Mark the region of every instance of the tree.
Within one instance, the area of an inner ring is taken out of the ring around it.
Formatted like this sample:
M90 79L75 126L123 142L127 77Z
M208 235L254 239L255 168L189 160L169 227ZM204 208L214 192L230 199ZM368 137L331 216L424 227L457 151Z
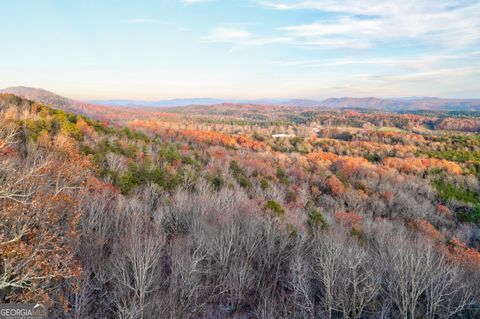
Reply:
M159 260L162 248L165 244L165 237L160 233L157 225L152 225L146 212L140 210L136 207L126 207L120 223L121 228L117 230L122 234L120 240L115 248L115 256L112 261L112 272L114 281L116 285L114 292L114 299L116 307L116 312L120 318L144 318L145 309L148 304L148 296L153 293L158 282L161 278L158 277L158 270Z
M10 125L0 125L1 135L8 137L2 141L9 141L7 147L14 147L16 151L2 158L0 169L0 217L1 221L0 226L0 288L3 292L3 298L12 301L25 301L36 298L50 304L63 298L62 286L67 282L74 286L75 280L81 274L81 268L75 257L75 243L79 213L79 206L74 190L78 190L89 171L89 160L80 156L71 144L57 137L50 141L44 141L43 144L25 143L18 134L5 132L11 129ZM62 152L57 151L62 145ZM1 117L5 121L9 118Z
M331 175L328 179L328 185L330 189L330 190L335 196L339 196L345 193L346 192L346 188L343 184L335 175Z

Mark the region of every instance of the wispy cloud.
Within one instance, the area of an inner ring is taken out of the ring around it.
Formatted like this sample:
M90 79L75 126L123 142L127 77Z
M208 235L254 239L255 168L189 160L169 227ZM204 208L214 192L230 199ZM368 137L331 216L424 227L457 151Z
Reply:
M411 56L372 57L356 58L347 57L345 58L327 59L305 60L272 61L271 64L279 66L305 68L323 68L349 66L360 66L393 67L408 71L417 71L430 70L446 63L459 63L463 65L467 64L471 66L480 67L480 61L476 56L479 55L475 52L470 53L434 54L426 54Z
M188 5L199 4L197 3L211 2L215 0L181 0L181 3Z
M173 29L182 32L188 31L191 29L190 28L186 26L179 23L173 22L167 20L163 20L148 18L127 18L122 20L121 20L117 23L128 25L159 25L172 30Z
M129 18L127 19L121 20L120 23L125 24L151 24L156 23L156 21L155 19L147 18Z
M203 41L208 42L224 42L231 43L248 40L252 38L252 34L249 32L241 29L228 27L218 27L210 31L209 35L202 38Z
M480 19L477 14L480 10L480 2L473 0L467 0L454 3L448 0L409 0L399 1L389 0L385 1L379 0L352 1L342 0L334 1L330 0L260 2L265 7L277 10L315 10L320 12L329 13L328 18L324 17L315 22L288 26L279 29L287 34L285 35L296 39L297 43L303 45L330 48L346 47L359 48L365 48L380 44L414 45L418 42L430 45L447 46L466 46L480 41Z
M403 82L408 83L416 83L427 80L432 82L437 81L443 81L446 77L450 81L459 78L463 78L466 76L478 74L480 73L476 68L468 67L462 67L460 68L451 68L437 69L428 71L400 74L370 74L352 75L351 78L361 82L377 82L385 84L393 84L397 85Z
M227 43L232 44L239 47L250 46L266 45L268 44L285 43L292 41L292 39L287 37L264 37L255 35L248 31L239 28L229 27L218 27L211 30L208 35L201 38L201 42L220 43Z

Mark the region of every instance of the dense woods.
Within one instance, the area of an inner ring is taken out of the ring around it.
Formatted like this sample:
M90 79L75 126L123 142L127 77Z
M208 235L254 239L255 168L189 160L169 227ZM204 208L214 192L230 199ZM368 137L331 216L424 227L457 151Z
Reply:
M110 117L108 111L94 111L91 117L67 112L8 94L0 95L0 303L41 301L48 305L52 318L428 318L478 318L480 314L480 155L479 118L472 114L405 114L374 111L340 111L281 107L225 105L164 110L140 110Z

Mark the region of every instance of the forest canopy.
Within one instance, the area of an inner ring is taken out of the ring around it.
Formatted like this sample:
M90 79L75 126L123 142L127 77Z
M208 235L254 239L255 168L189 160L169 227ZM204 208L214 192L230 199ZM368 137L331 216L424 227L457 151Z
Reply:
M372 111L294 110L259 108L207 107L164 112L153 117L149 110L139 110L137 114L108 118L108 112L86 115L67 112L9 94L0 94L0 297L2 303L43 301L54 318L475 318L480 316L480 158L479 119L473 115L460 118L443 114L403 114Z

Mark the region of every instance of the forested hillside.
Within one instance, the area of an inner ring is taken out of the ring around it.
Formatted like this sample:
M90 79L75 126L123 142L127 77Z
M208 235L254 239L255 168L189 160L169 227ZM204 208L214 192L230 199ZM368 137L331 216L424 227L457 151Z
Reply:
M398 114L374 111L357 112L277 107L240 106L233 104L172 109L166 113L147 110L116 115L100 111L96 119L63 111L9 94L0 95L0 303L41 301L48 305L52 318L476 318L480 317L480 119L473 113Z

